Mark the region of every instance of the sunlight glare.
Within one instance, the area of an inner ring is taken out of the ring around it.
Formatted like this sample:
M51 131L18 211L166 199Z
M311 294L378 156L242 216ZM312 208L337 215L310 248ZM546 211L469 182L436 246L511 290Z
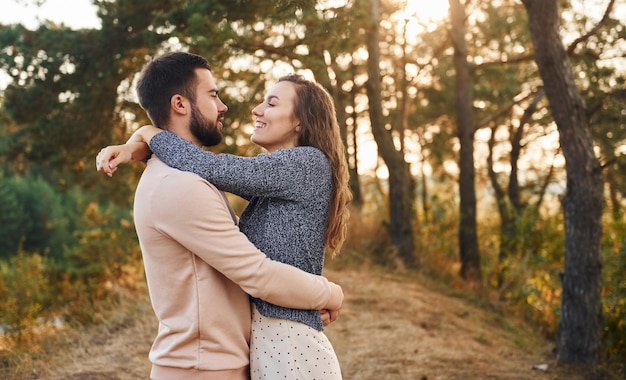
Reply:
M406 4L404 12L404 17L407 22L407 32L411 35L415 35L425 31L429 32L434 30L440 21L447 17L448 11L448 0L406 0Z

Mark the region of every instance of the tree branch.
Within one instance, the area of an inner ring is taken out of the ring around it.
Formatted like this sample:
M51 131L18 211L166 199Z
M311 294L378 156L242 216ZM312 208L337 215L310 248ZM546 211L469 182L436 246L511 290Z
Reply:
M615 0L610 0L610 1L601 20L587 33L579 37L570 44L566 51L568 55L572 55L577 45L586 40L597 32L604 24L607 21L612 10L615 2Z
M515 98L508 104L500 109L494 114L484 119L474 126L474 130L478 130L487 126L495 120L499 118L508 112L511 108L532 96L534 94L530 91L529 93L520 98L516 100Z

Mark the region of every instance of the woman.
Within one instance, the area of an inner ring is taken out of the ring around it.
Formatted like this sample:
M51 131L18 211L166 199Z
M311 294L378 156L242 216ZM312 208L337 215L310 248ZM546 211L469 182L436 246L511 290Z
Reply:
M281 78L267 93L263 102L253 109L255 128L251 140L269 152L250 158L207 152L175 135L151 126L142 127L129 141L144 140L162 161L175 168L196 173L222 190L241 196L249 201L240 218L240 229L259 249L275 260L290 264L314 274L322 274L325 251L334 256L338 252L346 237L348 213L347 206L351 199L348 183L348 171L332 98L320 85L293 74ZM253 299L253 316L250 354L252 378L322 378L341 379L341 374L337 358L330 343L322 331L323 325L318 311L289 309L270 304L260 299ZM147 151L145 146L133 144L135 156L142 157ZM117 168L113 166L104 170L109 176Z

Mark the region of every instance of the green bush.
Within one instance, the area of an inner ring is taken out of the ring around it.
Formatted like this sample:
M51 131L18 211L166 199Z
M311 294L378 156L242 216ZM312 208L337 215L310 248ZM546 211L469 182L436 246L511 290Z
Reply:
M15 342L27 341L26 337L44 321L58 316L69 323L88 323L101 321L108 310L113 310L120 286L133 289L138 281L143 281L139 248L129 208L116 206L110 203L104 206L93 200L94 195L76 187L59 192L44 181L26 176L22 178L0 178L0 222L4 228L0 229L0 324L4 326L9 338L16 337Z
M0 223L3 227L0 231L0 258L6 258L15 254L20 246L24 251L46 253L53 257L60 257L65 246L73 244L73 238L69 229L68 220L64 207L64 198L51 185L39 178L21 177L4 178L0 180Z
M55 303L64 305L63 314L66 320L81 323L98 321L101 317L101 311L107 308L110 301L114 301L116 286L133 287L138 279L128 273L136 273L134 268L141 267L141 255L129 210L110 206L103 209L95 201L86 204L79 220L80 227L73 230L77 244L67 248L61 260L56 260L52 273L55 279L51 285L59 287L56 292L59 296Z
M604 281L603 290L603 312L605 321L603 339L603 349L607 356L618 359L622 363L626 363L626 237L621 237L620 244L606 250L604 254L604 260L603 277Z
M36 253L32 254L21 251L6 261L0 261L0 321L5 331L5 336L16 340L17 344L30 344L33 328L42 323L42 318L50 304L49 285L46 272L46 258Z

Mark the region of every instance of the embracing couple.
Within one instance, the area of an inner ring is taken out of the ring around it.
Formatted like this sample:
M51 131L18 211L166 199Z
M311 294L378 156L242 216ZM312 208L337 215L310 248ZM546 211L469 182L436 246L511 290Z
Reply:
M96 157L96 168L111 177L120 164L132 161L148 161L135 193L134 215L152 306L159 323L158 331L148 356L152 363L151 380L341 379L341 370L333 347L323 332L323 327L336 320L343 302L342 288L321 276L325 253L338 254L346 236L349 203L352 197L348 184L348 171L332 98L320 85L294 74L283 77L269 89L262 102L252 110L255 130L250 140L268 151L255 157L242 157L205 151L202 146L213 146L221 142L224 114L229 108L222 102L208 61L197 55L177 51L157 57L144 67L136 87L140 103L154 124L138 129L126 144L106 147ZM233 211L224 192L235 194L247 200L248 204L239 218Z

